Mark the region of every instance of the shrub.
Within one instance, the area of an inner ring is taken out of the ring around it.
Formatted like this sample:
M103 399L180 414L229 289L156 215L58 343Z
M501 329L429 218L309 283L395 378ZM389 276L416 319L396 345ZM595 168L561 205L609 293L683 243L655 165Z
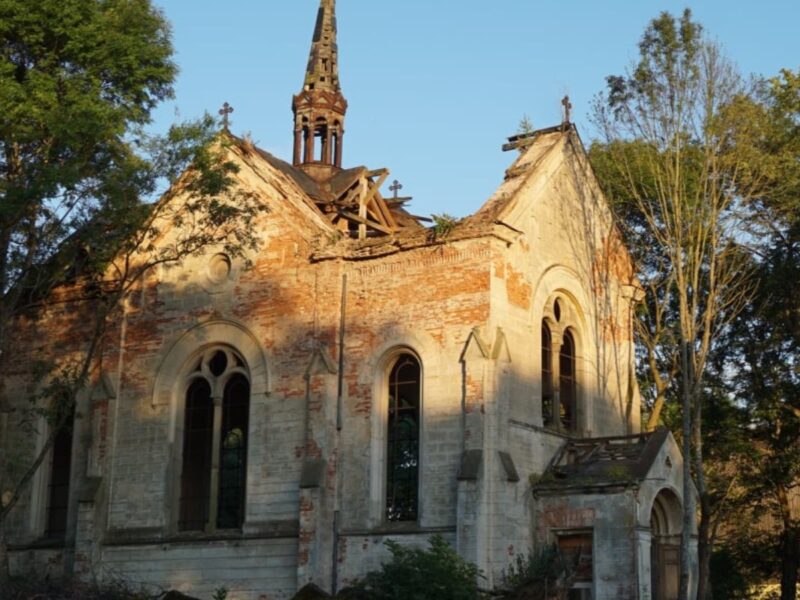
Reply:
M533 600L564 597L572 583L574 574L574 566L561 553L555 545L550 545L529 554L519 554L504 572L504 598L519 600Z
M440 536L433 536L429 541L429 549L407 548L391 541L385 542L392 555L392 559L383 565L381 569L370 573L361 581L354 586L354 597L378 600L477 600L483 597L478 587L479 571L475 565L466 561Z
M29 578L13 578L9 585L0 591L0 600L28 600L32 599L41 600L153 600L154 596L153 592L142 589L135 589L119 579L101 583L86 583L73 580L57 580Z

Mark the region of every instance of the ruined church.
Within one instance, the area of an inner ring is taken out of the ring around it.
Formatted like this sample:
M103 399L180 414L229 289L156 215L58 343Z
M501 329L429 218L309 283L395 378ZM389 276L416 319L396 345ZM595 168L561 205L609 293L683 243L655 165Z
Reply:
M419 547L438 534L484 573L483 588L502 586L502 572L518 556L554 543L575 562L571 600L669 600L677 597L683 487L680 452L669 432L642 433L634 367L633 310L641 291L577 131L567 118L555 126L510 138L505 148L517 155L497 190L474 215L433 227L410 211L405 199L380 192L390 174L386 168L346 167L346 100L340 85L334 0L321 0L302 89L293 98L294 153L284 161L225 131L227 159L238 165L234 186L260 198L269 207L251 225L260 243L248 263L217 248L151 272L130 296L103 341L100 364L78 399L73 425L57 433L50 453L15 509L8 531L13 572L68 573L101 579L115 577L207 598L224 586L232 600L287 600L309 582L331 592L343 588L387 560L386 540ZM21 334L8 381L14 389L31 391L37 386L30 365L41 356L67 356L81 351L82 339L58 334L59 324L82 306L66 287ZM20 447L34 452L47 434L44 422ZM160 202L180 202L179 192Z

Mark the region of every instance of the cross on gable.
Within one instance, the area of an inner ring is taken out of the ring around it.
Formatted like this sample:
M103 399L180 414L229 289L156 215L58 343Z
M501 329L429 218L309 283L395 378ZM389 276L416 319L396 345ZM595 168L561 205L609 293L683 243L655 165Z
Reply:
M223 128L227 131L229 128L229 115L234 112L234 108L227 102L225 102L222 108L218 111L222 118Z
M565 95L561 103L564 108L563 124L569 124L570 122L571 110L573 107L571 103L568 95Z
M398 198L398 192L403 189L403 185L399 183L399 181L398 180L394 180L392 184L389 188L389 190L393 192L393 198L396 199Z

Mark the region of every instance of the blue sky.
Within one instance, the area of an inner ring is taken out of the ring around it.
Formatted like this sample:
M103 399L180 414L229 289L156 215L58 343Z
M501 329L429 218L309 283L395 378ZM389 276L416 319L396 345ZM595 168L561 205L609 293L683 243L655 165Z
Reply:
M620 74L636 56L637 44L647 23L665 9L677 15L688 5L712 38L717 40L745 74L776 75L781 68L800 69L800 0L708 0L692 2L637 0L458 0L406 0L402 2L338 0L340 72L343 91L349 102L344 149L344 166L388 167L404 186L403 193L415 197L410 210L416 214L447 213L460 217L477 210L499 184L514 155L499 150L506 137L514 133L522 116L527 114L536 128L560 123L560 98L569 93L574 107L573 117L586 144L593 138L588 118L592 97L603 89L606 75ZM175 101L162 106L156 113L155 129L164 131L171 122L215 111L226 101L235 107L231 129L238 134L249 132L258 145L284 159L290 159L292 136L291 98L301 87L319 0L154 0L172 24L177 62L180 68Z

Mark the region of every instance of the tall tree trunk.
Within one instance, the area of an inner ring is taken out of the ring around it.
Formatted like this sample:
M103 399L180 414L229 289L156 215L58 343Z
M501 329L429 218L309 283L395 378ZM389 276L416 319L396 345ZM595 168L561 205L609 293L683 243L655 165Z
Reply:
M5 534L5 526L4 521L0 521L0 590L6 589L10 580L10 570L9 557Z
M6 456L8 440L8 414L4 399L2 383L0 386L0 513L2 513L6 502L6 490L8 477L7 470L7 461ZM5 536L5 519L0 517L0 589L3 588L10 578L10 573L7 546ZM2 358L0 358L0 364L2 364Z
M781 537L781 600L797 600L798 571L800 567L800 524L793 517L789 500L789 490L779 485L777 492L784 528Z
M710 584L710 562L713 549L711 534L712 505L705 479L704 464L704 453L702 433L702 411L703 403L696 390L692 397L694 402L693 431L693 446L695 470L695 477L700 503L700 521L698 529L698 579L697 600L704 600L708 597Z
M781 582L781 600L797 600L798 570L800 568L800 527L794 527L783 532L782 537Z
M683 466L683 506L680 557L680 573L679 600L690 600L689 593L691 568L690 557L691 527L694 513L694 493L691 474L692 440L691 386L690 382L689 341L683 340L681 344L682 436Z
M698 532L698 564L699 570L697 600L706 600L710 595L710 566L711 556L713 552L713 546L711 538L711 505L707 493L700 493L700 499L701 511Z

